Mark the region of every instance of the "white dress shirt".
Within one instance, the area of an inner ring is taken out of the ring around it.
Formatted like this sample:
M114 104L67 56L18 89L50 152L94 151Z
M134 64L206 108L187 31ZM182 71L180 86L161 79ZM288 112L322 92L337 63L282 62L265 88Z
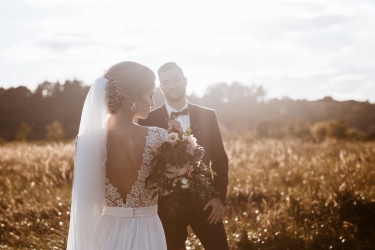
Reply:
M190 127L190 115L189 114L185 115L180 115L175 119L180 122L183 128L184 132L186 132L186 129ZM166 102L165 103L166 109L169 117L171 116L171 112L178 112L185 109L186 108L188 108L188 103L186 102L184 106L179 110L177 110L173 108Z

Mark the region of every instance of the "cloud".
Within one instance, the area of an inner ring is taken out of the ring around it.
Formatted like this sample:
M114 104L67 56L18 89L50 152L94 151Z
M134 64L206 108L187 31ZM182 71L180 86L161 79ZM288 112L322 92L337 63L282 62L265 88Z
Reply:
M64 42L56 40L43 40L35 42L35 45L44 49L45 48L47 48L56 51L62 51L67 50L70 48L75 47L78 45L67 42Z
M269 91L269 96L316 99L330 94L341 98L369 98L375 103L375 95L371 88L375 89L375 32L375 3L370 1L306 0L220 1L173 1L169 0L151 1L141 1L57 0L28 0L25 2L12 2L12 10L19 10L16 15L2 15L4 31L9 34L0 41L0 68L13 73L4 77L3 81L9 84L27 83L33 86L45 80L65 80L75 77L89 83L101 72L117 61L132 60L147 65L156 71L160 65L168 61L175 61L183 67L189 78L189 91L202 92L210 84L224 81L229 83L236 81L246 84L263 84Z
M106 5L105 2L98 0L82 0L78 1L74 0L52 0L54 1L46 0L25 0L24 2L28 4L40 7L44 7L61 6L65 6L69 5L73 6L77 6L90 5L88 4L95 5L99 5L101 6ZM107 1L109 2L116 3L116 1L113 1ZM117 1L118 2L120 2L121 1Z
M326 15L322 16L317 16L309 18L307 17L289 17L259 18L250 18L245 21L237 21L231 24L235 29L229 29L225 27L214 32L217 34L224 33L229 35L232 34L246 34L254 39L259 39L263 41L271 41L276 39L280 39L298 37L308 34L316 34L329 33L337 29L342 29L345 24L346 23L354 21L355 17L350 16L332 15Z
M67 50L74 49L80 50L89 47L94 47L98 49L101 47L105 48L109 46L106 43L88 39L75 40L77 39L70 40L60 39L61 40L53 39L44 39L35 42L35 45L43 49L46 49L57 52L66 52ZM124 44L119 44L111 47L112 50L115 50L119 52L127 52L135 50L135 47Z
M275 5L278 6L287 7L295 9L299 9L304 11L313 12L321 12L327 9L327 4L326 0L324 3L319 3L319 1L309 1L311 2L305 1L301 1L297 0L299 1L290 1L276 2Z

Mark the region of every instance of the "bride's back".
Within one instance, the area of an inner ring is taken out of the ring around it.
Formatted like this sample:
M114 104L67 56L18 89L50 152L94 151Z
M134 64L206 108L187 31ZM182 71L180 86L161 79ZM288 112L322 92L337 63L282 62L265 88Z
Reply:
M111 185L115 187L123 200L126 202L126 197L131 191L132 187L138 179L138 171L140 170L143 160L143 156L146 145L146 137L148 133L148 128L146 127L136 126L129 128L122 127L117 125L111 126L109 121L107 140L107 154L106 175Z
M135 207L153 203L147 201L154 200L148 197L148 191L144 189L144 181L152 167L147 160L149 153L145 154L146 144L146 140L151 139L148 135L150 128L139 126L133 122L133 118L146 118L151 108L154 104L153 96L155 85L155 75L149 68L132 62L122 62L111 67L105 76L109 81L106 89L107 93L108 113L110 114L107 124L107 154L105 186L106 190L105 195L105 202L106 206Z
M157 197L153 195L153 190L146 189L144 184L147 177L152 170L152 149L157 142L162 142L166 132L154 127L142 127L133 123L134 118L146 118L152 106L154 106L153 96L155 85L155 74L147 67L134 62L121 62L114 65L93 83L86 98L82 113L80 127L76 145L74 168L74 185L72 193L72 201L68 244L67 249L166 249L165 238L160 220L157 216ZM106 171L102 171L104 162L106 162Z

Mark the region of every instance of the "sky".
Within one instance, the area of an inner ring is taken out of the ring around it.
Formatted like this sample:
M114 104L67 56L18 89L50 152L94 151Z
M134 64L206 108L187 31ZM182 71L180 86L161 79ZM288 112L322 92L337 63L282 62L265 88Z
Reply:
M44 81L61 82L76 79L89 85L110 66L121 61L136 61L149 67L155 72L163 63L173 61L182 67L188 80L188 92L201 96L209 85L222 82L231 83L238 82L244 85L263 85L269 98L284 98L315 100L330 96L337 100L353 100L375 102L375 0L355 0L255 0L160 0L154 1L130 0L0 0L0 87L7 88L23 85L33 90Z

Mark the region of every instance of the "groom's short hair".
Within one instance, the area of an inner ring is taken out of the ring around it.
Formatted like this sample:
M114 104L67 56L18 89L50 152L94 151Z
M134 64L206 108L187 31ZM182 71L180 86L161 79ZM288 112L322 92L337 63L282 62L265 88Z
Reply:
M174 68L176 68L180 70L183 76L184 76L184 74L181 68L174 62L168 62L164 64L159 68L158 72L159 78L160 80L160 75L163 71L164 72L168 71Z

